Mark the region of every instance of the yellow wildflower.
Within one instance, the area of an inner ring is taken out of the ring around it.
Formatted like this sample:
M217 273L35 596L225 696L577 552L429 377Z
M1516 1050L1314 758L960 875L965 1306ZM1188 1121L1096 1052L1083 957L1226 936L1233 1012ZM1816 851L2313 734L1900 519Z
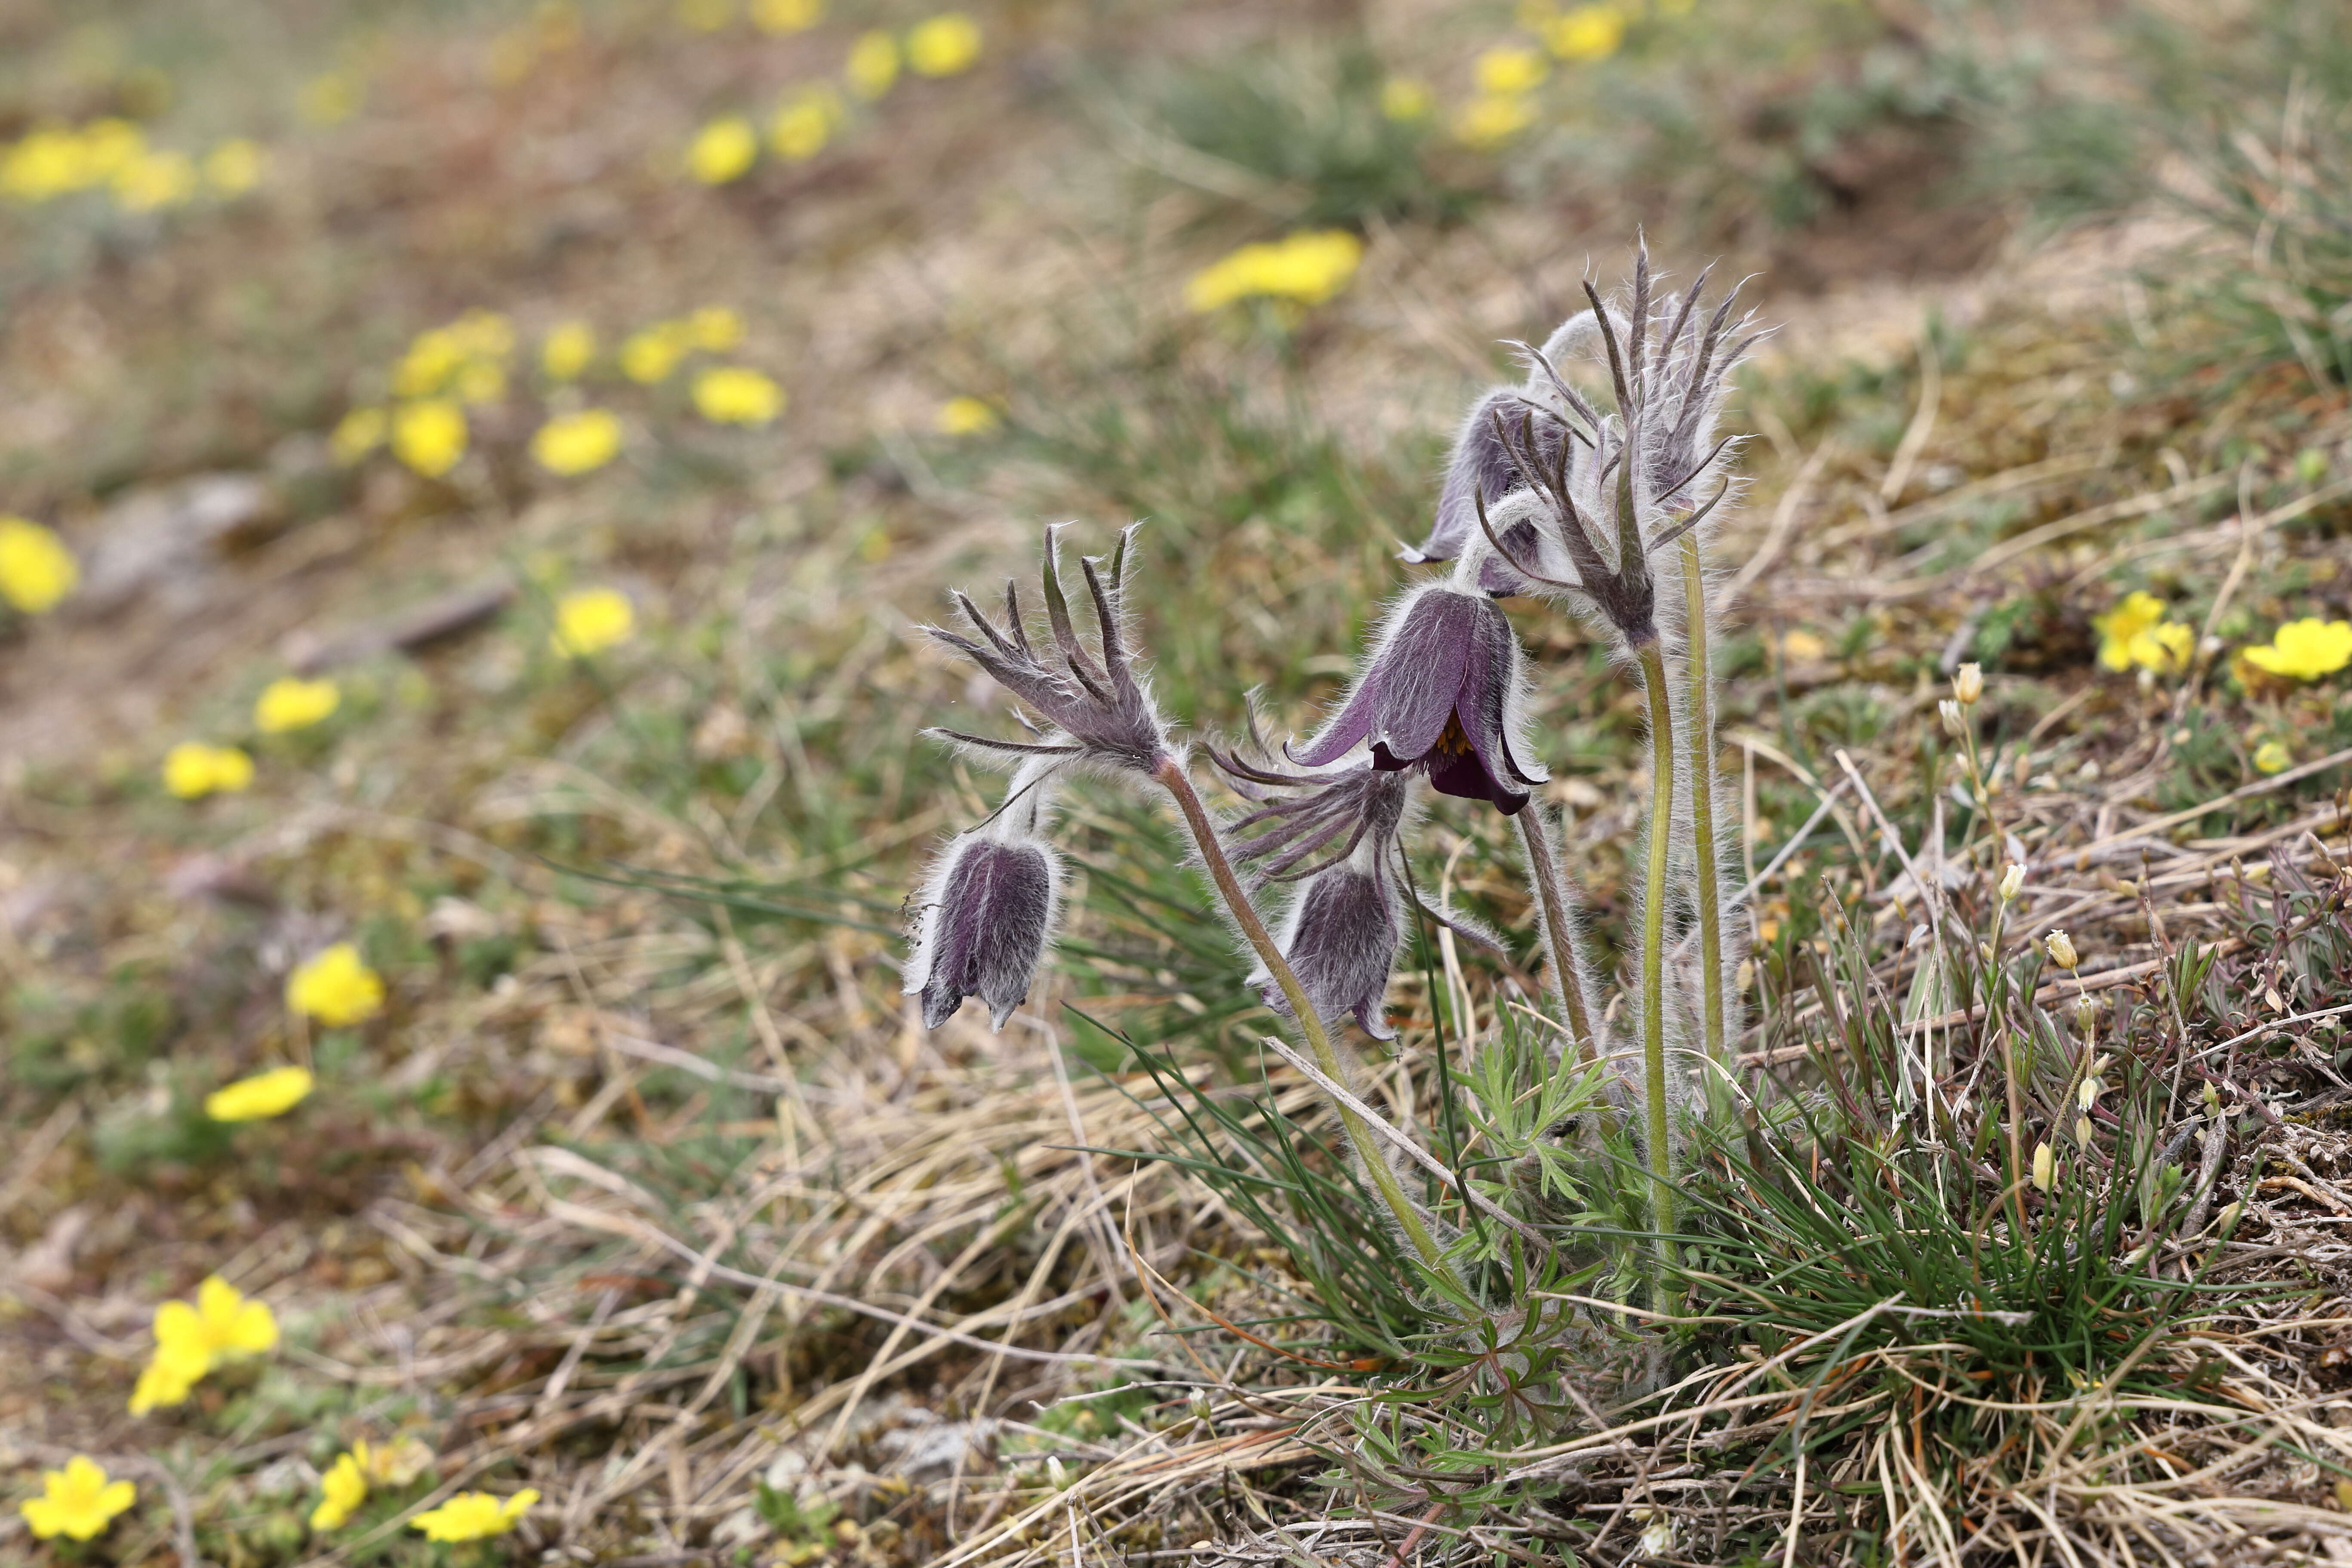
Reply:
M506 373L500 365L485 360L470 359L460 368L452 384L452 390L458 401L467 405L477 406L498 402L504 396L507 384Z
M332 944L299 965L289 976L285 990L285 1003L293 1013L315 1018L329 1028L344 1027L362 1022L381 1012L386 993L381 977L366 964L354 944L347 942Z
M648 385L658 383L669 375L690 347L675 324L664 322L645 328L625 341L619 354L622 370L631 379Z
M1383 83L1381 100L1381 112L1391 121L1408 123L1422 121L1429 117L1434 107L1433 94L1426 84L1417 79L1404 77L1391 77Z
M541 1497L538 1489L526 1488L502 1501L488 1493L461 1492L436 1509L419 1515L411 1521L412 1528L424 1531L428 1542L460 1542L488 1538L507 1532Z
M1614 5L1591 4L1576 6L1549 22L1542 29L1545 43L1554 56L1565 61L1577 62L1598 60L1616 53L1624 36L1624 17Z
M391 446L395 456L411 468L428 478L441 478L456 466L467 450L468 435L466 418L460 405L445 398L428 398L400 405L392 417Z
M328 1531L341 1529L368 1495L368 1483L364 1470L367 1444L356 1443L352 1450L340 1455L321 1479L322 1500L310 1514L309 1522L314 1531Z
M2352 621L2327 621L2307 617L2281 625L2269 646L2249 647L2242 651L2245 661L2271 675L2308 681L2343 669L2352 659Z
M2165 620L2163 604L2147 592L2134 591L2106 615L2094 618L2094 628L2102 637L2098 657L2101 666L2117 672L2137 667L2161 673L2173 673L2185 668L2194 643L2194 633L2186 624Z
M335 681L324 679L309 680L288 677L274 680L257 698L254 712L255 726L264 733L283 733L307 728L333 714L340 703L340 689Z
M682 24L695 31L714 32L725 27L732 18L734 12L734 0L678 0L677 16Z
M611 587L579 590L562 596L556 607L557 627L550 641L555 653L567 657L586 657L626 639L634 630L634 611L627 597Z
M436 327L419 333L411 342L394 372L393 389L398 396L414 398L432 395L441 391L470 357L458 334L450 327Z
M982 35L977 23L963 12L949 12L934 16L916 25L906 36L905 57L908 68L924 77L941 78L959 74L972 66L982 51Z
M236 1080L206 1096L204 1110L211 1120L226 1123L277 1118L311 1094L315 1082L312 1073L299 1067L287 1066Z
M1000 423L1000 417L993 406L982 399L969 395L958 395L942 404L935 416L935 426L941 434L957 437L982 434L994 430Z
M26 616L44 614L73 592L79 580L78 561L51 530L24 518L0 514L0 598Z
M815 84L797 91L780 107L768 125L770 144L779 156L792 162L803 162L824 150L845 114L838 94L827 84Z
M509 319L500 312L472 309L444 330L463 355L501 361L511 355L515 345L515 331Z
M280 1334L274 1315L265 1303L250 1300L215 1275L202 1282L194 1303L169 1300L157 1308L152 1323L157 1347L152 1361L142 1374L130 1404L131 1414L141 1415L153 1407L182 1403L194 1384L223 1359L265 1352L276 1347Z
M86 154L81 138L71 128L46 127L35 130L7 148L5 157L0 157L0 194L19 201L37 203L85 187L89 182Z
M531 456L540 465L553 473L569 477L594 470L608 462L618 453L622 443L622 428L618 418L607 409L592 408L553 416L542 425L530 442Z
M1310 305L1325 302L1348 286L1361 259L1362 243L1353 235L1340 230L1305 231L1274 243L1244 246L1192 277L1186 287L1186 303L1196 311L1206 311L1244 298L1267 296Z
M2274 739L2263 742L2254 751L2252 760L2257 770L2265 774L2273 774L2284 771L2294 763L2293 754L2285 745Z
M360 106L361 89L357 80L343 72L330 72L313 79L301 89L298 100L298 108L303 118L316 124L331 125L349 119Z
M239 793L250 786L255 768L247 753L236 747L216 747L199 742L186 742L174 746L167 754L163 766L163 779L167 791L178 798L193 800L215 793Z
M898 44L888 32L875 30L863 33L854 43L845 63L845 74L853 93L862 100L874 100L885 95L895 82L900 68L900 57Z
M182 205L194 194L197 176L195 167L184 153L169 150L146 153L122 167L110 179L116 199L127 211L144 212Z
M78 1542L88 1542L107 1531L114 1518L133 1505L136 1487L127 1479L110 1480L105 1470L89 1458L77 1455L60 1470L42 1472L43 1497L23 1500L18 1509L36 1538L47 1540L62 1535Z
M692 394L698 411L707 419L719 423L750 426L767 424L774 419L785 405L784 394L773 380L759 371L743 367L725 366L704 370L695 380Z
M137 125L121 118L109 117L90 122L79 132L83 180L92 184L110 180L137 162L146 152L144 134Z
M1533 104L1526 97L1482 94L1470 100L1455 115L1452 126L1455 138L1466 145L1481 151L1490 151L1510 142L1535 122L1536 113Z
M542 368L551 379L560 382L570 382L584 373L593 357L597 344L593 329L586 322L574 320L560 323L550 331L542 342L541 353Z
M350 409L338 424L330 437L330 450L338 464L349 466L363 458L383 441L387 426L387 417L382 407L360 406Z
M679 325L682 340L694 348L720 353L731 349L741 340L743 326L740 314L730 308L722 305L698 308Z
M246 194L259 184L265 171L265 155L257 143L247 138L234 138L217 144L205 158L203 168L205 182L218 194L232 196Z
M687 171L700 184L714 185L732 182L749 170L758 155L758 137L750 121L741 116L730 116L708 123L697 133L687 153Z
M352 1453L358 1458L370 1483L394 1489L404 1488L435 1461L434 1450L413 1436L389 1445L354 1444Z
M1474 63L1474 78L1479 94L1498 97L1517 96L1528 92L1548 76L1549 66L1541 54L1532 48L1500 47L1483 51Z
M128 1405L130 1415L142 1415L156 1408L177 1405L188 1398L195 1384L211 1369L210 1354L185 1348L160 1347L139 1376Z
M824 0L751 0L751 17L755 26L771 34L788 34L807 30L823 18Z

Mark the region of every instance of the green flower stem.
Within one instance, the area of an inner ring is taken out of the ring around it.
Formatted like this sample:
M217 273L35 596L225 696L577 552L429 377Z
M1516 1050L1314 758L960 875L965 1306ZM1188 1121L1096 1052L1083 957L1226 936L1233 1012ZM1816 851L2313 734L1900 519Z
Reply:
M1702 556L1696 532L1687 532L1681 541L1681 566L1685 588L1688 651L1686 656L1687 705L1692 731L1688 739L1693 788L1692 813L1701 955L1705 1043L1711 1058L1724 1060L1727 1037L1724 949L1721 933L1714 811L1715 731Z
M1317 1067L1333 1082L1344 1084L1349 1080L1326 1027L1286 958L1266 930L1223 852L1213 821L1181 765L1171 758L1162 758L1153 775L1175 800L1217 889L1247 940L1286 998ZM1333 1104L1360 1163L1426 1268L1443 1277L1459 1294L1467 1292L1417 1210L1412 1205L1368 1126L1354 1112Z
M1653 1225L1662 1268L1654 1283L1654 1308L1667 1311L1668 1286L1664 1268L1675 1260L1675 1180L1669 1136L1664 1032L1664 936L1675 773L1672 718L1666 675L1659 642L1653 637L1633 649L1642 669L1650 708L1653 772L1641 954L1648 1161L1652 1175Z
M1583 1061L1589 1066L1598 1056L1574 948L1563 882L1549 837L1532 817L1533 804L1517 816L1531 874L1537 884L1555 981L1559 988L1571 1034Z

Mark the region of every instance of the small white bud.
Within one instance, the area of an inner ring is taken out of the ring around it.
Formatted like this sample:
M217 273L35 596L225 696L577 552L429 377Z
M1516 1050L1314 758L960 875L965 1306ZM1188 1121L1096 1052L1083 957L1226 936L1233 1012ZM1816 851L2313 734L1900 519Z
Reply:
M2203 1087L2201 1099L2209 1114L2218 1118L2221 1110L2220 1097L2212 1083L2209 1081Z
M2087 994L2078 997L2074 1010L2074 1018L2077 1030L2087 1037L2092 1034L2097 1026L2098 1003Z
M1970 662L1959 666L1953 681L1953 689L1958 701L1964 706L1974 706L1983 696L1984 682L1980 664Z
M1998 885L1998 895L2003 903L2014 900L2021 890L2025 875L2025 868L2021 863L2011 862L2004 870Z
M1741 959L1735 974L1735 990L1740 994L1746 994L1752 989L1755 982L1756 970L1753 959Z
M1056 1492L1066 1491L1072 1483L1072 1478L1058 1457L1049 1457L1047 1462L1049 1482Z
M2032 1160L2032 1184L2045 1194L2051 1191L2054 1181L2054 1155L2047 1142L2037 1145Z
M2095 1131L2094 1123L2086 1115L2078 1119L2074 1130L2078 1144L2087 1146L2092 1142Z
M1945 699L1938 701L1937 710L1942 727L1947 734L1955 739L1962 738L1967 732L1960 704L1956 700Z
M2063 931L2053 929L2043 941L2050 961L2062 969L2070 970L2076 968L2081 959L2072 941Z
M1979 940L1977 944L1977 949L1980 961L1988 966L1995 962L1995 952L1988 942Z
M2078 1107L2086 1113L2094 1106L2104 1089L2103 1081L2098 1077L2086 1077L2078 1088Z

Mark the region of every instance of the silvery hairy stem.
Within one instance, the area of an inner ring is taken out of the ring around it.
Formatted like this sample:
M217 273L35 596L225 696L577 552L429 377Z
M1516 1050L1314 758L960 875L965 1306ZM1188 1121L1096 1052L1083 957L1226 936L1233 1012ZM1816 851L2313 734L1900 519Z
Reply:
M1701 548L1696 533L1685 533L1680 542L1682 572L1685 587L1688 646L1685 663L1690 733L1688 742L1697 910L1701 952L1704 1037L1709 1057L1720 1062L1726 1050L1725 952L1722 940L1714 802L1716 745L1709 654L1710 629L1706 611Z
M1633 649L1642 671L1650 710L1652 753L1652 784L1640 956L1645 1100L1646 1157L1652 1178L1653 1230L1662 1267L1653 1282L1654 1307L1664 1311L1669 1290L1664 1271L1675 1260L1675 1167L1669 1131L1667 1068L1664 1038L1664 930L1675 781L1674 737L1666 674L1659 642L1654 637Z

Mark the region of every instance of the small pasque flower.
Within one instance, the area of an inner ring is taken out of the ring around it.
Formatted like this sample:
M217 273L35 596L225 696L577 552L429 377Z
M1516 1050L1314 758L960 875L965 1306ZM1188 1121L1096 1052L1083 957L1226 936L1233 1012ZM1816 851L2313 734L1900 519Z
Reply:
M503 1500L485 1492L460 1492L438 1507L411 1520L411 1528L423 1531L428 1541L454 1543L486 1539L509 1532L541 1495L536 1489L523 1489Z
M284 999L291 1012L314 1018L329 1028L347 1027L363 1022L382 1010L385 994L383 980L366 963L352 942L338 942L327 948L299 964L288 980Z
M332 679L305 679L289 677L273 681L257 698L254 711L255 727L265 733L285 733L310 727L331 716L340 705L340 688Z
M52 609L76 588L80 578L77 560L51 530L20 517L0 515L0 598L24 615L41 615Z
M206 1116L216 1121L236 1122L274 1118L286 1112L310 1094L316 1082L310 1071L297 1066L286 1066L237 1080L208 1095L203 1104Z
M310 1514L309 1522L313 1530L326 1531L341 1529L367 1497L369 1489L365 1468L367 1446L363 1441L340 1456L321 1478L321 1500Z
M1336 713L1292 760L1306 768L1325 768L1359 745L1369 744L1374 768L1391 772L1422 764L1439 793L1490 802L1508 816L1517 813L1549 774L1528 753L1522 734L1526 700L1522 651L1508 621L1490 597L1433 584L1405 598L1391 615L1356 683Z
M2352 622L2304 618L2281 625L2270 645L2245 648L2242 656L2247 663L2266 673L2288 679L2310 681L2340 670L2352 661Z
M921 995L925 1026L937 1029L952 1016L968 996L978 995L990 1008L992 1027L997 1030L1026 998L1057 913L1061 879L1058 858L1038 831L1049 800L1049 768L1040 763L1017 773L1005 805L986 826L961 835L940 853L929 879L911 902L914 948L904 975L904 994Z
M556 628L551 637L551 647L558 655L572 658L588 657L625 640L634 631L634 610L626 595L607 586L573 591L562 596L556 605Z
M43 1495L20 1502L19 1510L36 1538L48 1540L61 1535L77 1542L88 1542L107 1531L115 1517L133 1506L136 1487L128 1479L110 1479L104 1468L86 1456L76 1455L61 1469L42 1472Z

